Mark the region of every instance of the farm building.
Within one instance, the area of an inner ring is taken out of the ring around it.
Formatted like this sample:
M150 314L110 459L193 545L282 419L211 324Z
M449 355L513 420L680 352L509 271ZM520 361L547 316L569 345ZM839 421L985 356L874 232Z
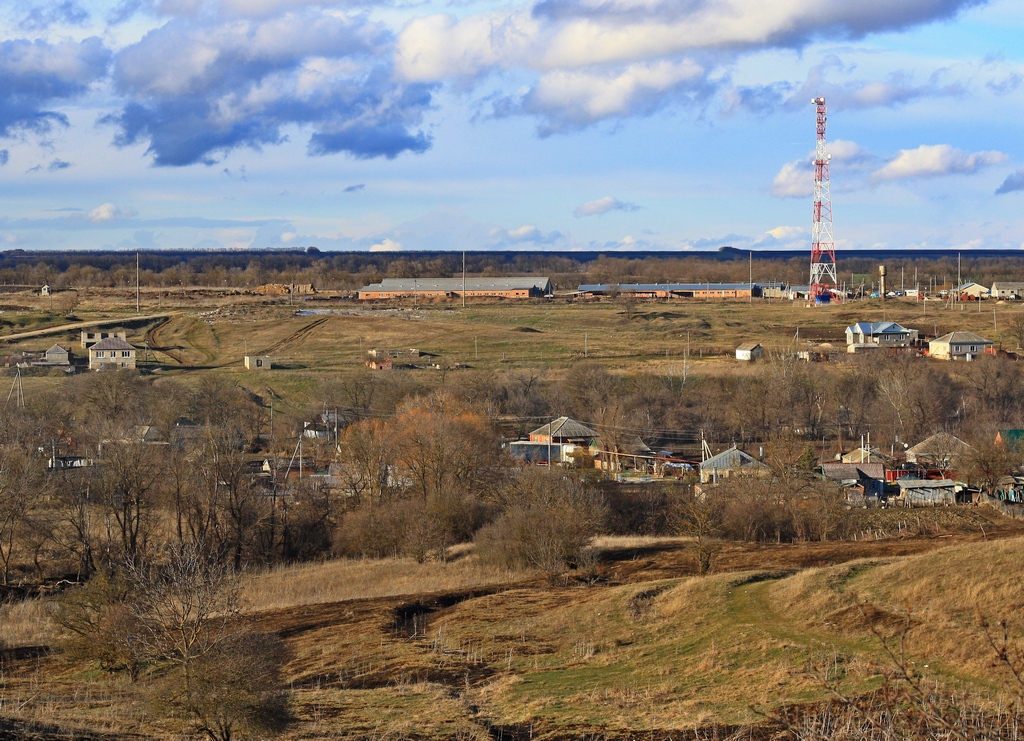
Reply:
M552 285L547 277L473 278L465 279L461 278L387 278L376 284L371 284L359 289L358 296L359 300L374 300L416 297L423 298L448 298L461 297L464 292L467 297L526 298L543 298L552 294Z
M595 284L579 285L578 293L589 296L629 295L639 298L665 298L722 299L760 297L760 288L757 284L741 283L665 283L663 284Z
M867 345L875 345L889 347L906 347L919 338L919 330L906 328L895 322L888 321L886 322L858 322L846 328L845 333L848 346Z
M134 369L136 365L136 348L119 337L109 337L89 346L89 370L118 369Z
M989 298L991 292L989 288L980 284L973 282L967 282L957 287L955 291L962 299L973 300L979 300L985 298Z
M973 332L965 331L954 331L933 340L929 341L929 352L932 357L945 360L953 360L960 359L971 360L987 351L993 346L992 342Z
M991 298L1002 299L1020 300L1024 295L1024 282L1009 282L1004 281L993 283L990 292Z
M763 346L759 343L744 343L739 346L736 351L736 359L746 361L754 361L761 358L763 353Z
M244 355L244 365L247 370L270 370L272 366L271 356L266 356Z

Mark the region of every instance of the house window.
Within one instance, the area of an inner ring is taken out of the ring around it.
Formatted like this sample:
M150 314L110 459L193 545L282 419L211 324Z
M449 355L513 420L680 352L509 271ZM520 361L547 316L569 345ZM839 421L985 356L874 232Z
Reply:
M127 358L130 357L130 351L122 351L121 355L123 358Z
M104 356L104 351L96 351L96 357L99 358L103 358Z

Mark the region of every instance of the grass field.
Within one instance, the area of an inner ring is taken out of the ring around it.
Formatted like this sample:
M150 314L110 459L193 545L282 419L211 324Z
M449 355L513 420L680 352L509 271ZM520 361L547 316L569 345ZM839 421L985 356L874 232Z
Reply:
M253 576L245 586L246 601L258 625L281 635L289 649L286 677L295 718L285 739L488 739L669 738L672 734L762 723L761 714L779 706L822 701L828 694L811 668L824 662L842 666L846 689L854 694L876 689L887 663L857 604L872 604L867 613L881 627L900 625L908 611L916 628L910 633L910 657L930 678L993 700L1003 697L1007 684L996 668L976 616L1017 618L1024 604L1015 566L1024 541L1020 524L986 512L982 517L938 518L928 534L853 543L731 546L718 560L718 574L694 578L686 542L679 539L604 539L598 543L604 561L597 582L553 587L534 575L495 573L478 567L470 553L447 565L389 561L342 561L280 569ZM78 738L172 737L171 727L152 724L130 686L31 647L55 641L43 605L30 603L0 614L4 642L0 713L17 726L80 731Z

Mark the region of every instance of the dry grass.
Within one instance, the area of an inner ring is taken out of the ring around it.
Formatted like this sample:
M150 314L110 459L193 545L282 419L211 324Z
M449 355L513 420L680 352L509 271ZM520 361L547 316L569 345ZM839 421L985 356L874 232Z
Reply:
M529 577L528 573L503 571L483 566L472 555L449 563L418 563L411 559L356 560L345 559L313 564L275 568L246 578L243 588L243 598L249 610L254 612L305 605L446 591L454 591L499 584L508 584Z
M647 548L671 545L677 545L687 542L692 539L685 537L641 536L598 536L591 541L591 546L600 551L622 549Z
M0 647L14 647L50 645L59 635L59 629L50 618L46 602L39 599L31 599L26 601L7 604L0 606Z

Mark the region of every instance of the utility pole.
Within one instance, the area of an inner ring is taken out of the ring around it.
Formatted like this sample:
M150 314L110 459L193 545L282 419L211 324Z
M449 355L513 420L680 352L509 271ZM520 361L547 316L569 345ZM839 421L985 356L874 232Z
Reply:
M136 311L137 315L141 314L140 309L140 262L139 253L137 250L136 259L137 257L136 274Z
M462 256L463 289L462 292L462 306L465 310L466 306L466 258L465 251L463 251Z

